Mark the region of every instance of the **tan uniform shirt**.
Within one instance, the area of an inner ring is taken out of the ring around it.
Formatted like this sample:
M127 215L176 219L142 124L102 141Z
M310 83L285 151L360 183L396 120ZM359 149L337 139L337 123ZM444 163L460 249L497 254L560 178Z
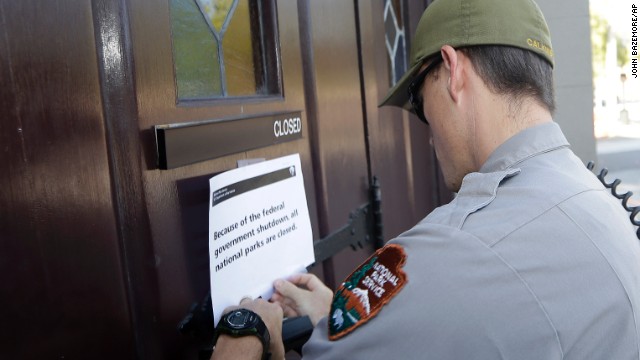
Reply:
M406 254L406 285L370 319L336 341L328 340L328 322L338 314L332 314L319 323L303 352L305 359L532 359L639 359L640 273L640 248L628 215L621 206L568 148L568 143L555 122L525 130L501 145L478 172L467 175L457 196L450 204L438 208L417 225L391 242L402 246Z

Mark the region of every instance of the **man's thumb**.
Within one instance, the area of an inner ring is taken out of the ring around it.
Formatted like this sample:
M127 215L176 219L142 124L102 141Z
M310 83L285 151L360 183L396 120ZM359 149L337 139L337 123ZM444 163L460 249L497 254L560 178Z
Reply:
M291 299L295 301L303 294L303 290L299 288L291 282L284 280L277 280L274 284L275 289L283 296Z

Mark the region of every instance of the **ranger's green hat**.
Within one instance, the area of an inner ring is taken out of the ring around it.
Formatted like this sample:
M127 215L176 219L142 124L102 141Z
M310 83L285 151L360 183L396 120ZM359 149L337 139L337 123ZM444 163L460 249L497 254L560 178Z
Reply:
M535 52L551 63L552 67L554 62L549 30L541 11L533 0L436 0L429 6L422 16L413 39L410 60L410 68L391 90L379 106L391 105L408 108L408 86L425 59L439 52L443 45L449 45L455 48L477 45L504 45L517 47Z

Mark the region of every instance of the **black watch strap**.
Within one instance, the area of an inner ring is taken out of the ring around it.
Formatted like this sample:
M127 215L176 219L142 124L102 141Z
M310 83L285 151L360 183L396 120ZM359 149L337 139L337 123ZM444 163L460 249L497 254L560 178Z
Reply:
M262 360L270 359L269 347L270 341L270 334L264 322L259 315L252 311L247 309L236 309L223 315L215 330L214 337L214 347L217 342L219 335L224 334L234 337L253 336L257 336L260 340L263 346Z

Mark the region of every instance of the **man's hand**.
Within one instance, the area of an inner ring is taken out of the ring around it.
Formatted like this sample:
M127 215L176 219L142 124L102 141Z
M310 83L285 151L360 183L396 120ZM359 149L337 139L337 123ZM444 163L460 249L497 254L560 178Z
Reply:
M243 298L240 302L240 306L235 306L226 308L223 313L225 314L233 310L241 308L251 310L260 316L268 329L270 337L270 342L269 351L273 360L280 360L284 359L284 347L282 339L282 330L283 312L280 306L276 304L270 303L262 299L251 300L250 298ZM258 354L258 360L263 352L262 345L257 337L253 336L248 336L237 338L221 335L219 339L211 359L221 359L254 358L254 354Z
M328 316L333 296L333 292L327 287L314 274L296 274L288 280L277 280L274 284L275 292L271 300L281 306L285 316L290 317L308 315L314 327L323 317Z

